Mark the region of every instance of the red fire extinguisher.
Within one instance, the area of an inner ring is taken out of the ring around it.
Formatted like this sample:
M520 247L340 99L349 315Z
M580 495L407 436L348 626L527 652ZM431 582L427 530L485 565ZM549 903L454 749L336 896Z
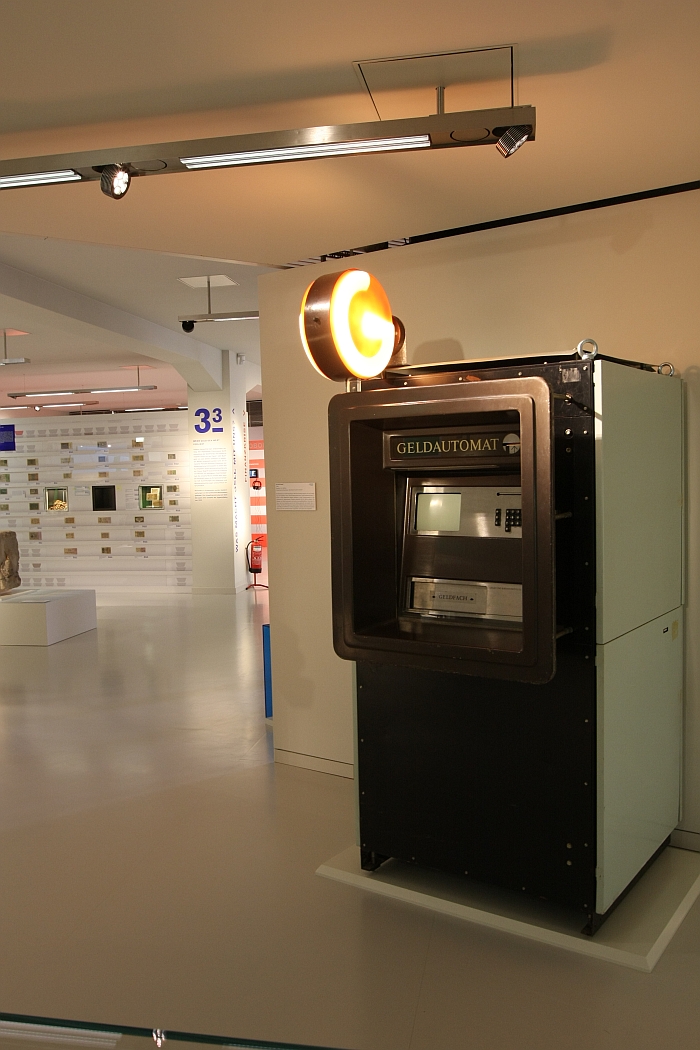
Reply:
M255 538L246 545L246 558L248 570L253 577L253 583L249 585L246 589L250 589L260 587L267 589L266 585L257 584L257 575L261 574L263 570L263 546L261 542Z

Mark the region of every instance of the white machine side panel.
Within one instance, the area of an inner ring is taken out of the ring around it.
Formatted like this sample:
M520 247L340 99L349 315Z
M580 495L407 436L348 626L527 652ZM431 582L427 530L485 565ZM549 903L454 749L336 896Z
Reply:
M682 381L598 359L595 366L597 630L597 643L607 642L679 606L682 601L682 508L683 492Z
M605 912L675 827L679 820L683 665L683 609L678 608L597 649L597 718L598 764L597 803L598 846L596 911Z

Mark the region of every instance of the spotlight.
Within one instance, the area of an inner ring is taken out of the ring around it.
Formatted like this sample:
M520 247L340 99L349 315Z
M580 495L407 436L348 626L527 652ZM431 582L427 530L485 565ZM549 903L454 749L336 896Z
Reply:
M318 277L307 289L302 300L299 322L302 345L312 366L324 377L337 381L355 378L366 379L381 375L394 353L402 346L405 335L403 324L394 317L385 291L377 279L365 271L350 269Z
M500 153L507 158L517 151L528 139L532 131L531 126L525 125L516 125L505 130L498 139L496 146Z
M114 199L122 199L126 194L130 186L131 176L127 168L120 164L108 165L102 170L100 180L100 186L103 193Z

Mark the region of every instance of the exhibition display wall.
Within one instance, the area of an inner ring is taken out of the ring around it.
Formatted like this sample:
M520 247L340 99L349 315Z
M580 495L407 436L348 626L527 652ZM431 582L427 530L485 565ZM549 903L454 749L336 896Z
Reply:
M187 412L173 411L94 416L3 419L15 427L16 451L0 451L0 529L14 530L18 536L23 587L92 587L149 591L190 590L192 586L192 544L190 510L190 459Z

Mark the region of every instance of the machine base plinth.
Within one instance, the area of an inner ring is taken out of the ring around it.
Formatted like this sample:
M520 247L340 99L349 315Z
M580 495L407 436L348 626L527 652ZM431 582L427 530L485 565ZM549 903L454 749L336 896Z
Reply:
M542 901L392 859L373 872L362 870L358 848L354 845L319 867L316 874L351 885L359 889L412 904L530 940L650 973L700 893L700 853L669 847L632 887L594 937L582 933L580 913Z

